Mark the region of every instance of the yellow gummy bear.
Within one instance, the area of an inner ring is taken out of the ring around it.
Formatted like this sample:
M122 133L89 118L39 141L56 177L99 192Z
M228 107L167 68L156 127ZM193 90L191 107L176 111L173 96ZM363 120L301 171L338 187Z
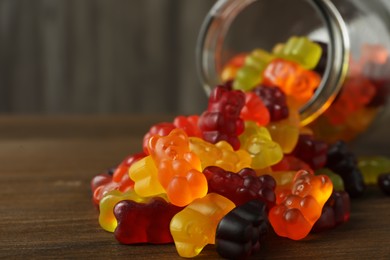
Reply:
M261 169L275 164L279 162L283 157L283 153L281 148L279 144L273 141L269 132L265 127L259 127L256 123L248 120L245 124L245 129L244 133L239 136L241 144L241 148L245 150L250 154L252 158L252 162L251 167L255 169Z
M202 170L209 166L217 166L227 171L236 172L246 167L250 167L252 159L250 155L246 151L241 149L236 151L234 151L231 145L225 141L221 141L215 144L210 143L200 138L191 137L189 138L190 144L190 150L196 154L199 158L202 166Z
M140 196L145 197L154 196L160 194L165 193L165 190L160 183L158 179L158 171L156 166L151 156L150 155L143 158L136 162L131 166L129 170L129 174L130 178L134 181L134 189L136 193Z
M287 154L292 152L296 145L297 144L300 132L300 123L299 112L296 110L290 110L290 114L288 118L275 122L271 122L266 126L272 138L272 140L276 142L281 146L283 153Z
M184 209L175 215L172 219L170 225L170 230L173 237L178 254L182 257L194 257L198 255L207 244L215 244L215 235L218 223L230 211L235 208L235 204L228 199L220 195L213 193L209 193L205 197L195 200Z

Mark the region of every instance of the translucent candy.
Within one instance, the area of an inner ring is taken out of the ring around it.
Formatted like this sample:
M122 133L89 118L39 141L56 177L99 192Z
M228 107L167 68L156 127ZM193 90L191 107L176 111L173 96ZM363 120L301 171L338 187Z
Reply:
M236 151L234 151L230 144L224 141L220 141L214 145L199 138L191 137L189 138L190 144L190 150L198 156L201 162L202 170L209 166L217 166L222 168L228 171L236 172L246 167L250 167L252 160L251 156L246 151L241 149Z
M175 215L172 219L170 225L170 230L173 237L178 254L182 257L194 257L198 255L207 244L214 244L217 225L222 218L235 207L235 204L228 199L220 195L213 193L211 193L204 197L195 200L184 209Z
M278 57L290 60L298 63L304 68L310 70L315 68L319 61L321 57L322 53L322 49L320 45L312 41L306 37L301 37L293 36L284 44L280 44L276 45L273 51L273 54Z
M262 77L263 79L262 73L266 66L274 59L273 55L261 49L256 49L247 56L245 60L245 64L237 71L235 79L233 83L233 88L239 90L248 91L252 89L257 85L262 82Z
M255 122L247 121L245 124L245 130L243 134L239 136L241 144L242 149L246 150L250 154L252 158L252 162L251 166L255 169L261 169L275 164L279 162L283 157L283 153L280 145L272 140L270 135L268 131L265 127L259 127Z

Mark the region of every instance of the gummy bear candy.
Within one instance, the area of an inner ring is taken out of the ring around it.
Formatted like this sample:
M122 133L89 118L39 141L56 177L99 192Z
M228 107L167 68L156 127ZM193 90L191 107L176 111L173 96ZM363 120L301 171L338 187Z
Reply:
M265 237L268 231L268 219L265 204L257 200L253 200L235 208L222 218L217 227L216 236L216 249L219 255L228 259L244 259L257 252L260 248L260 243Z
M94 193L96 189L100 186L106 185L112 181L112 175L106 174L108 173L102 173L104 174L99 174L93 177L93 178L90 183L92 193Z
M326 163L327 157L328 145L324 142L319 140L315 140L313 135L300 135L296 146L292 153L294 155L302 160L311 166L311 168L315 170L324 167Z
M255 123L248 120L245 124L245 129L244 133L239 136L242 148L248 152L252 157L252 168L258 169L265 168L274 164L278 163L283 157L283 153L281 149L280 145L272 141L271 137L268 131L265 127L260 127Z
M382 156L377 156L373 157L359 157L358 160L358 166L360 170L362 173L364 180L365 183L369 185L375 185L377 182L378 177L380 174L390 172L390 159Z
M123 192L133 188L134 183L129 177L127 173L128 168L134 163L141 159L144 155L143 153L140 153L129 156L115 169L113 176L105 176L105 180L100 184L103 184L97 187L93 190L93 202L96 206L99 205L100 201L105 195L108 192L114 190L119 190ZM95 177L91 183L95 182Z
M310 166L306 163L300 159L292 155L284 155L283 159L278 163L274 165L271 167L273 171L292 171L305 170L313 174L314 174L314 172Z
M129 170L130 166L142 158L143 158L147 155L143 152L135 154L134 154L127 157L120 163L113 173L113 181L118 182L120 182L123 178L124 175L127 175Z
M204 197L195 200L184 209L175 215L172 219L170 225L170 230L173 237L178 254L182 257L194 257L198 255L207 244L215 244L215 237L217 225L224 216L233 209L235 208L235 204L228 199L220 195L213 193L209 193Z
M172 243L173 239L169 228L170 222L174 215L182 209L181 208L166 202L163 198L153 198L146 203L139 203L129 200L120 201L114 208L114 214L118 222L118 224L114 232L116 240L124 244L146 243L159 244Z
M277 86L281 88L286 95L294 97L297 101L301 103L305 103L313 96L314 90L318 87L321 80L320 76L315 72L303 69L300 65L294 62L289 61L278 58L272 61L266 68L263 73L263 84L267 86Z
M262 82L262 72L266 67L275 57L271 54L261 49L256 49L247 56L245 60L245 64L236 72L236 76L233 83L233 88L239 90L248 91L257 85Z
M247 54L243 53L242 54L238 54L236 55L230 60L226 63L222 70L221 77L222 82L226 82L234 79L236 76L238 69L242 67L244 65Z
M343 86L342 90L339 94L337 98L329 108L324 114L332 125L336 125L343 124L347 120L351 113L355 112L366 106L374 97L376 93L376 89L374 85L366 78L362 76L355 76L347 79Z
M155 163L158 173L158 179L162 187L164 188L171 203L177 206L185 206L195 199L203 197L207 194L207 181L201 170L201 164L199 159L194 153L190 151L188 135L181 129L173 129L168 136L153 136L149 139L148 150Z
M244 130L244 126L243 121L240 117L241 111L245 103L245 95L242 91L230 90L225 86L217 86L211 93L209 98L208 109L199 117L199 127L202 132L203 139L211 143L216 143L223 140L228 142L232 146L234 150L238 150L240 147L240 143L238 137Z
M215 166L208 166L203 172L208 180L209 192L212 193L217 193L229 199L238 206L255 199L266 203L268 210L275 205L275 194L274 192L276 184L274 179L269 175L257 176L255 171L250 168L245 168L236 173L231 172Z
M199 158L201 162L202 170L211 165L218 166L229 171L238 171L243 168L250 167L252 160L251 156L244 150L240 149L236 151L234 151L230 144L224 141L220 141L214 145L199 138L193 137L189 137L190 146L190 150L196 154Z
M188 136L200 137L203 135L202 134L198 126L199 116L197 115L194 115L186 117L184 116L178 116L174 118L173 124L176 128L180 128L184 130Z
M163 136L167 136L172 130L176 128L174 124L173 123L163 122L161 123L159 123L152 126L148 132L144 135L143 142L143 149L146 154L149 154L148 148L147 148L149 141L150 138L155 135Z
M344 183L341 177L340 176L329 169L327 168L322 168L315 171L316 176L317 175L324 175L328 176L331 180L333 184L333 187L334 191L344 191Z
M99 223L101 227L105 230L113 233L117 225L117 221L114 215L113 209L116 204L121 201L126 200L130 200L134 201L138 203L145 202L149 200L149 198L145 198L141 197L135 193L132 189L125 192L124 193L118 190L113 190L107 193L101 200L99 206Z
M265 126L269 123L270 119L270 114L267 108L263 103L262 101L255 93L251 92L248 92L244 94L246 95L245 104L241 111L240 117L245 121L252 121L256 122L259 126Z
M345 191L347 191L351 198L354 198L362 195L365 190L365 186L362 174L357 166L357 162L356 157L352 153L348 151L348 147L343 141L339 141L334 144L329 148L327 156L327 162L326 167L330 169L334 172L340 175L343 180L344 184Z
M287 154L292 152L296 145L298 141L300 130L300 123L299 112L292 110L288 118L276 122L272 122L266 126L269 131L273 141L277 142L281 146L283 153Z
M148 156L138 161L131 166L129 170L129 174L130 178L134 181L134 189L137 194L142 197L147 197L154 196L160 194L165 193L165 189L161 185L158 179L158 171L154 162L151 156Z
M292 36L285 44L279 45L274 49L273 54L278 57L293 61L298 63L304 68L310 70L315 68L319 61L321 57L322 53L322 49L320 45L312 41L306 37L302 37Z
M256 94L262 100L264 104L267 108L270 114L270 121L273 122L288 118L289 114L289 110L285 93L281 89L277 87L271 86L267 86L259 85L251 91Z
M323 175L315 176L305 171L301 171L296 174L292 187L291 193L287 195L282 203L272 208L269 213L269 220L275 232L280 236L296 240L302 239L307 236L315 222L320 218L323 206L330 196L333 189L332 183L328 177Z
M277 185L276 184L275 193L276 201L275 201L277 205L281 203L285 200L285 197L291 193L291 189L293 185L293 182L298 172L296 171L275 171L269 174L275 181Z
M334 191L328 200L325 204L323 208L321 216L314 225L311 231L314 232L319 232L331 229L339 225L348 221L350 217L350 199L348 193L343 191Z

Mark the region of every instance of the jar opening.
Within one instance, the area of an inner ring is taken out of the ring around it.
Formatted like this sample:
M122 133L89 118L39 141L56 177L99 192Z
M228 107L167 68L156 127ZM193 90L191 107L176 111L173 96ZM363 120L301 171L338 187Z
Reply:
M304 126L311 122L327 109L340 89L348 70L349 42L348 34L343 19L331 2L327 0L286 1L282 0L244 0L240 1L232 0L221 0L216 3L205 20L199 35L197 47L197 62L198 72L207 95L217 85L222 83L220 77L223 65L233 56L241 52L247 52L259 47L269 51L277 43L285 41L292 35L306 35L313 40L317 40L327 43L328 49L327 65L320 84L310 101L301 108L301 122ZM293 8L298 11L290 14L280 10L289 10Z

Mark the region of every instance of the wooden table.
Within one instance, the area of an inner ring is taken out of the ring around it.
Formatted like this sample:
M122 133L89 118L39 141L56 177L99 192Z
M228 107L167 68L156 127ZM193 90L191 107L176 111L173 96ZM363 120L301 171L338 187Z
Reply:
M140 151L142 136L151 124L167 120L172 120L170 116L83 117L62 117L58 118L26 117L6 117L2 116L0 122L0 258L10 259L19 258L79 258L90 259L94 258L125 259L172 259L179 258L173 245L122 245L117 242L112 234L106 232L99 227L97 210L92 206L89 182L94 175L101 173L120 162L127 155ZM382 259L390 259L390 198L384 196L377 188L370 188L364 197L353 201L351 218L349 222L333 230L318 234L314 234L301 241L293 241L270 234L261 251L256 257L270 259L326 258L339 259L365 259L369 258ZM218 258L213 246L208 245L199 256L208 259ZM378 144L378 153L384 153L386 149Z

